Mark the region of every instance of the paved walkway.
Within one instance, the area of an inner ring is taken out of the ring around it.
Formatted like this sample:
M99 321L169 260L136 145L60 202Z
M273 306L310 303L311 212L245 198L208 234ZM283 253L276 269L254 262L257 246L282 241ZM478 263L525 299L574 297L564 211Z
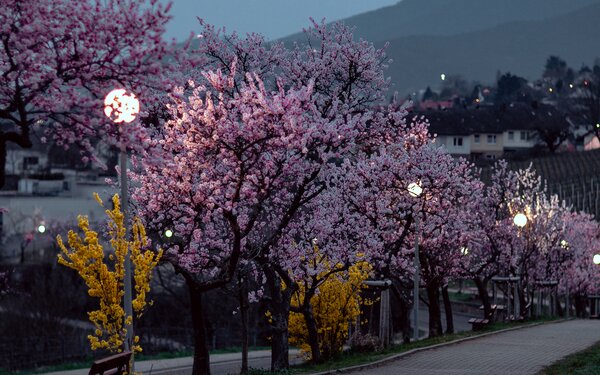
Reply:
M549 365L568 355L585 349L600 340L600 321L594 320L574 320L564 322L541 325L492 335L444 347L419 352L377 368L359 371L363 374L376 374L380 375L393 374L428 375L443 374L452 375L456 374L467 375L475 374L498 375L516 375L535 374L545 366Z
M161 375L190 375L194 359L191 357L183 357L179 358L141 361L135 363L135 370L144 374ZM241 366L241 353L226 353L224 354L214 354L210 356L211 368L212 375L239 374ZM249 351L249 367L266 369L270 368L270 350ZM87 375L89 372L89 368L84 369L54 372L44 374L47 375ZM298 350L290 349L290 364L297 364L303 361Z

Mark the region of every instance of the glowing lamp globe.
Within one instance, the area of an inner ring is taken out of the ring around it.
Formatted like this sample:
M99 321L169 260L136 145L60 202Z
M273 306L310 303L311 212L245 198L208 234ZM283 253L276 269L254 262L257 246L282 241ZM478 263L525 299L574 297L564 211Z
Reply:
M139 102L134 93L128 95L125 89L116 89L107 94L104 101L104 114L115 123L129 123L135 120L136 116L139 112L140 109Z
M527 218L524 214L520 213L519 213L517 214L516 214L513 221L516 226L522 228L527 224Z
M422 191L422 187L417 183L412 183L408 185L407 189L409 193L412 197L418 197L421 195Z
M174 235L173 234L172 230L168 229L164 232L165 237L170 238Z
M597 265L600 264L600 254L595 254L593 257L593 263Z
M40 234L41 232L41 234L45 233L46 229L44 224L40 224L37 229Z

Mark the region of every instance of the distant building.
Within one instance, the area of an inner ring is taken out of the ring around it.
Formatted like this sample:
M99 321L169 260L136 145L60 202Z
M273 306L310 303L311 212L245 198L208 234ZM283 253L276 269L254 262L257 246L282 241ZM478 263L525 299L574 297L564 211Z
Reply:
M454 107L450 109L434 111L421 111L417 114L423 115L430 121L430 132L436 135L435 143L454 155L463 156L473 160L482 158L494 160L508 154L525 151L534 147L539 143L536 136L536 122L540 120L539 111L524 103L516 103L511 105L501 106L486 105L467 107ZM544 107L543 111L556 111L551 107Z

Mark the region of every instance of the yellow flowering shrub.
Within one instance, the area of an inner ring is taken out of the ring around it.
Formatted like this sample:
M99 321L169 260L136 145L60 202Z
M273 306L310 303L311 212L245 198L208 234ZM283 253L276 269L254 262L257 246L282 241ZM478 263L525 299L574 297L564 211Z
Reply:
M88 287L89 296L99 299L99 309L88 313L88 317L95 327L94 333L88 336L92 349L107 349L114 352L121 352L127 332L125 324L132 324L133 316L126 316L123 306L124 286L124 262L129 251L134 275L132 282L135 292L135 297L132 302L133 311L139 319L148 305L147 298L153 269L158 263L162 255L162 249L155 253L146 249L148 242L144 226L139 218L135 217L132 224L132 240L127 240L127 233L118 195L114 195L112 199L114 209L105 211L108 217L108 229L109 241L113 251L107 254L97 232L91 229L87 216L78 216L78 225L83 234L83 238L73 230L69 230L66 246L59 234L57 242L62 252L58 255L58 263L77 271ZM139 337L135 336L133 346L134 351L141 351L139 344ZM95 192L94 197L103 208L103 202Z
M364 287L363 282L368 278L372 268L369 263L363 261L355 264L346 271L328 275L332 268L328 264L327 260L323 258L319 260L325 263L324 271L320 274L318 280L322 280L317 293L310 302L315 319L317 323L320 350L324 359L330 358L341 352L344 344L348 337L348 325L359 317L361 304L371 304L370 300L363 300L360 295L360 290ZM304 316L300 313L291 312L289 321L290 344L299 347L306 356L310 357L311 350L308 338L308 333ZM298 291L292 296L292 306L299 306L303 305L307 285L301 281Z

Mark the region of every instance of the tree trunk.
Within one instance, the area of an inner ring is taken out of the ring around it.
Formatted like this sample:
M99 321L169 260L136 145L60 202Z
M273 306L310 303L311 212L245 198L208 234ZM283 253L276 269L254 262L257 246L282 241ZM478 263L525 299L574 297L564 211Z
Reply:
M443 334L441 319L441 308L439 300L439 286L437 283L429 282L426 287L428 297L429 307L428 305L429 317L429 337L434 337L439 336ZM415 324L419 324L416 321Z
M518 287L519 289L519 297L520 309L519 313L520 317L526 318L527 314L527 305L528 299L527 297L525 285L521 283ZM517 318L519 317L514 317Z
M575 313L578 318L585 318L586 316L586 299L584 296L578 295L573 296L573 297L575 308Z
M312 312L312 308L309 303L309 305L303 309L303 314L307 328L309 344L311 348L311 362L315 364L320 363L322 359L321 356L320 346L318 334L318 330L317 323Z
M238 277L238 288L240 309L241 327L242 357L241 369L241 373L244 374L248 372L248 308L249 310L248 294L247 279L244 277Z
M6 141L2 140L0 140L0 188L4 187L6 178L5 179L6 159L7 154L6 145Z
M446 324L446 329L445 333L450 334L454 333L453 317L451 301L450 300L448 290L448 286L447 284L442 287L442 294L445 312Z
M197 289L193 284L188 283L188 287L190 296L194 338L194 357L192 375L210 375L210 364L209 351L207 339L206 323L202 306L202 292Z
M288 289L284 290L281 289L281 280L271 268L265 266L265 273L271 296L270 302L271 320L271 372L289 369L288 322L291 298L291 293Z
M492 311L491 304L487 289L487 281L485 281L479 277L476 277L473 279L476 285L484 310L484 315L486 318L492 315Z

